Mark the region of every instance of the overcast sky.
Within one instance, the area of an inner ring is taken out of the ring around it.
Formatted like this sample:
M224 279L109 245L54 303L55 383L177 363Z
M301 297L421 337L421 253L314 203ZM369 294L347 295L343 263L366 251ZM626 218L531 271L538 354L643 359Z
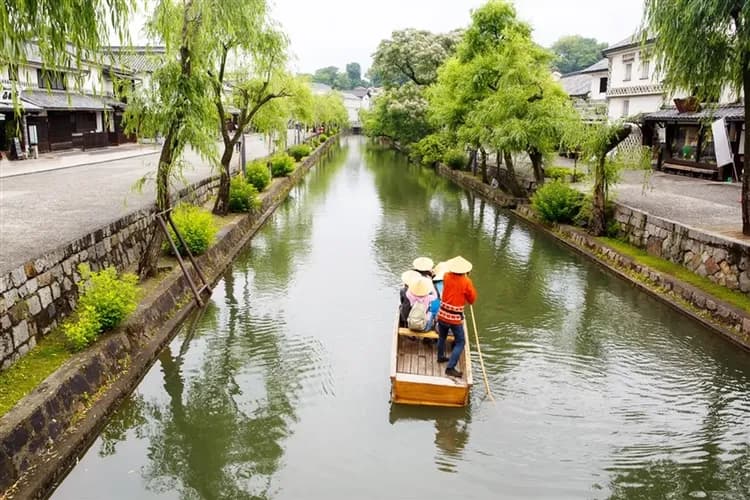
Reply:
M445 32L468 25L471 10L483 4L485 0L377 0L366 2L357 2L341 0L271 0L273 7L273 17L282 24L291 41L291 49L295 57L292 70L310 73L324 66L336 66L343 69L348 62L359 62L364 74L371 64L371 56L382 39L389 38L392 31L411 27L438 32ZM644 0L514 0L520 17L532 25L536 42L547 47L563 35L578 34L609 43L614 43L632 34L640 24ZM137 33L146 15L142 11L132 22L134 40L142 41L142 36Z
M312 73L315 69L331 65L343 68L349 62L359 62L363 68L363 74L370 65L372 55L381 39L389 38L392 31L410 27L442 32L469 25L470 10L483 4L484 0L379 0L367 2L355 2L340 0L274 0L273 15L284 27L291 39L293 51L297 58L295 70ZM641 20L643 0L515 0L519 17L533 25L535 41L546 47L563 35L578 34L611 43L621 40L634 32Z

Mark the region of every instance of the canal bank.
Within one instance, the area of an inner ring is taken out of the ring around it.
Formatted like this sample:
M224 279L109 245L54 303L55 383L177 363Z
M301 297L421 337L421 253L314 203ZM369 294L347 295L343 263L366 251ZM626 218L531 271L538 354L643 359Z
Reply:
M107 335L91 348L74 356L0 420L0 489L5 490L8 498L33 498L44 495L59 477L64 474L101 428L107 417L123 397L132 390L179 325L195 307L187 281L178 269L173 269L142 301L137 310L122 327ZM257 213L236 217L219 231L216 244L197 260L210 282L215 282L234 257L305 175L338 142L338 137L332 137L302 162L288 178L276 179L261 196L261 207Z
M750 352L750 311L735 306L718 297L677 278L640 263L577 228L570 226L552 226L542 223L537 217L526 199L513 198L497 188L493 188L470 174L438 164L435 169L437 173L499 207L512 209L515 214L575 251L580 253L626 281L663 301L682 313L742 348ZM673 222L642 214L638 222L632 223L634 210L616 204L616 217L624 229L626 239L633 242L635 237L642 248L657 249L656 255L673 253L671 246L676 246L676 262L697 262L691 270L700 267L705 270L707 262L719 283L727 283L731 278L739 286L740 277L747 268L748 250L744 244L724 241L719 238L682 227Z
M217 284L205 312L185 323L135 390L124 402L52 497L64 500L154 498L380 499L385 495L443 499L460 494L466 499L506 498L741 498L746 496L750 461L750 372L747 355L652 297L637 290L509 213L391 152L369 148L357 138L346 138L330 160L311 171L240 253ZM390 343L401 273L418 253L442 260L460 253L473 262L479 298L475 307L482 349L496 406L474 389L469 407L457 410L406 408L388 403Z

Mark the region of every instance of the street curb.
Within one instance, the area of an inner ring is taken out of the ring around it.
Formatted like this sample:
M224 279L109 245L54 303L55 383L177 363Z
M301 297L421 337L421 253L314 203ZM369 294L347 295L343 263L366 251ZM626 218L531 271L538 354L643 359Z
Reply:
M59 171L88 166L98 165L115 161L125 160L157 154L160 152L159 150L146 153L144 152L132 155L106 160L79 163L60 167L55 167L38 170L34 170L26 172L22 172L5 175L0 172L0 179L5 179L30 175L55 171Z

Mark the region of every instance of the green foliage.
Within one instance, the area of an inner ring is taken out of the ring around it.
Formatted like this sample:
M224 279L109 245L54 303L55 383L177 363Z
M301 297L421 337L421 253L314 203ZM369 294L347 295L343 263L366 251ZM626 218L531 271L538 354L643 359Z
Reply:
M283 177L287 176L293 172L295 168L295 162L294 158L285 153L278 153L272 157L270 161L271 167L271 172L273 177Z
M329 136L327 134L323 133L322 133L318 136L318 140L320 144L321 144L328 140Z
M536 191L532 197L532 206L540 218L546 222L551 223L572 223L582 207L583 194L570 187L569 185L559 181L551 181L543 185Z
M602 59L602 51L607 47L607 43L600 43L596 39L583 37L578 35L560 37L549 49L555 54L554 64L555 68L562 74L566 74L584 69Z
M175 208L172 213L172 219L177 227L185 242L188 248L193 255L199 255L205 252L211 245L214 241L218 229L211 213L198 207L186 203L182 203ZM180 254L186 254L185 250L182 245L177 239L170 227L170 233ZM172 248L165 245L170 252Z
M448 149L449 145L447 138L444 134L430 134L414 144L410 153L412 160L420 162L425 165L433 165L438 162L443 161L445 153Z
M349 123L348 113L344 105L342 96L338 93L332 93L330 94L313 96L311 120L313 124L323 124L334 127L343 126L347 126Z
M66 321L63 325L63 332L70 346L75 350L80 350L91 344L98 337L101 332L113 329L123 321L125 317L136 309L138 299L137 276L127 273L119 275L114 267L109 267L101 271L92 273L87 264L82 264L77 267L82 280L78 282L79 298L74 319Z
M79 307L85 310L92 307L103 330L109 330L115 327L129 314L135 310L138 301L137 276L131 273L124 273L118 276L117 270L112 266L100 271L92 273L86 264L81 264L78 269L82 279L78 284L79 290Z
M459 149L451 148L445 152L443 157L443 161L446 165L452 169L461 169L465 167L467 160L465 153Z
M102 326L98 319L96 311L92 306L79 309L73 321L68 321L63 324L63 331L66 339L72 350L79 351L83 349L95 341L102 330Z
M310 145L302 144L292 146L288 149L288 153L297 161L299 161L303 158L310 155L311 151Z
M258 197L258 191L254 185L248 182L240 176L236 176L231 180L229 198L229 208L231 212L242 213L253 211L260 207L260 201Z
M402 86L385 91L374 99L371 110L362 113L362 120L365 133L371 137L385 137L398 142L405 146L417 142L433 131L427 115L428 103L423 89L413 83L408 83Z
M416 85L423 86L433 84L437 77L437 68L449 57L453 54L460 35L457 31L446 34L435 34L427 31L412 29L393 31L391 39L382 40L373 56L373 64L369 72L376 75L387 88L397 87L409 82Z
M253 185L258 192L262 192L271 182L271 173L267 165L266 161L256 160L247 164L246 169L246 178L249 183Z
M574 173L572 169L561 167L549 167L544 170L545 177L550 179L557 180L564 182L579 182L585 178L584 172L578 171Z

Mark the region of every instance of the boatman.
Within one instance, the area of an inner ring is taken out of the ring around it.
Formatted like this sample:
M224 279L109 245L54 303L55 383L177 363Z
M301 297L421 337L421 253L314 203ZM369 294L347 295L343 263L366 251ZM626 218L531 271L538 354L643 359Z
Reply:
M446 375L454 377L461 378L464 374L456 369L457 364L463 352L465 344L465 334L463 325L464 319L464 308L466 303L473 304L477 297L477 293L471 280L468 275L472 268L472 264L460 255L447 262L447 272L444 277L444 283L437 323L438 339L438 363L448 362L445 372ZM445 358L445 344L449 331L453 333L455 341L450 358Z

